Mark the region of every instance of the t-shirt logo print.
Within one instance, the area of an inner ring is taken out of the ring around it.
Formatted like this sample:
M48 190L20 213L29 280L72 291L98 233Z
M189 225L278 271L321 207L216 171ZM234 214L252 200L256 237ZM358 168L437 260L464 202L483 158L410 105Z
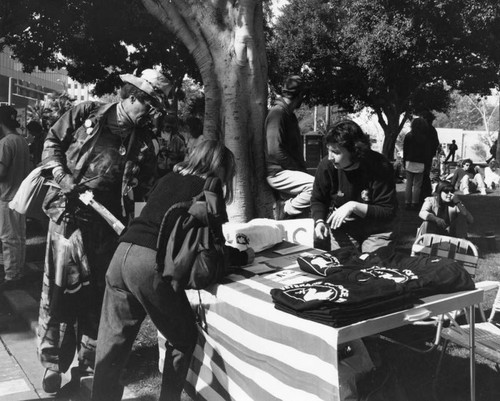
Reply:
M250 242L250 240L248 236L242 233L237 233L236 236L236 243L240 245L244 245L249 246Z
M384 267L374 266L360 271L371 276L364 279L360 277L359 281L368 281L372 277L385 279L394 281L396 283L405 283L409 281L418 279L418 276L414 274L411 270L400 270Z
M329 283L318 283L314 284L300 284L296 286L291 286L283 289L283 293L287 296L303 302L318 301L326 301L340 303L346 302L349 296L349 290L340 285Z
M361 199L365 202L369 202L370 200L370 194L368 189L365 189L361 191L361 196L360 194Z

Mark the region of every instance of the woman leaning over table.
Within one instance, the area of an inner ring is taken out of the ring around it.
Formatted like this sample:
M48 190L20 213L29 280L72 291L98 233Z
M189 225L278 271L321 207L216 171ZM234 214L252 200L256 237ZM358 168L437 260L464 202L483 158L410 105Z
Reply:
M371 252L381 248L392 249L396 222L397 202L393 169L391 163L382 155L370 149L370 139L356 123L350 120L345 120L337 123L329 130L325 138L328 155L319 163L314 182L311 203L312 216L315 223L315 238L320 241L330 238L330 249L334 250L342 247L355 245L363 252Z
M418 234L432 233L446 235L459 238L467 238L468 226L473 223L473 217L455 193L454 188L450 181L441 181L437 186L433 195L425 199L420 212L419 217L424 221L418 230Z
M167 341L160 401L179 401L198 334L194 315L184 290L175 291L169 282L163 281L161 273L156 271L156 244L162 218L173 203L188 201L203 191L207 177L216 177L220 180L216 193L228 202L232 199L232 183L235 172L234 156L220 141L207 140L195 148L188 161L179 163L172 172L162 177L152 191L146 204L139 217L133 220L130 226L120 239L120 243L110 264L106 277L106 287L99 331L92 396L93 401L112 401L121 400L123 392L120 376L127 362L133 343L147 313ZM251 248L241 252L234 248L226 247L230 261L237 265L244 265L253 261L254 252ZM223 218L227 219L224 205ZM221 226L213 229L223 230Z

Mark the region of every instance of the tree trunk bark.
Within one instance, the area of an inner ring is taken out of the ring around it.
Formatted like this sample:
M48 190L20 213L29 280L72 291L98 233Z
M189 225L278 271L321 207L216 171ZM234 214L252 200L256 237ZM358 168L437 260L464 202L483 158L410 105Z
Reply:
M394 155L395 145L401 129L399 119L400 117L398 113L384 112L383 115L381 111L377 113L379 123L382 127L384 131L384 138L382 150L382 154L386 156L390 161L394 160ZM385 114L386 120L383 119Z
M264 38L262 2L258 0L222 1L217 2L194 0L142 0L148 11L181 40L192 54L200 70L204 86L206 106L205 110L204 133L208 138L220 138L235 155L237 166L234 202L227 208L231 220L244 222L256 217L270 217L272 212L272 193L265 180L264 146L265 148L264 125L267 102L267 63Z

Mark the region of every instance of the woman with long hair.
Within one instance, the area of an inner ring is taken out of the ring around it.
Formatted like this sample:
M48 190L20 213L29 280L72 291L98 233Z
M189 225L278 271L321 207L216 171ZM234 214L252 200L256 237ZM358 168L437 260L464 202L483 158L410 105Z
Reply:
M194 314L184 291L176 291L168 281L163 281L161 273L156 271L156 247L161 222L166 211L175 203L191 200L203 190L207 177L215 177L221 180L216 192L229 203L232 199L233 191L232 183L235 173L234 155L219 141L207 140L196 147L187 161L181 163L158 181L139 217L133 220L130 226L120 239L120 243L110 264L106 278L106 287L99 331L92 397L93 401L109 401L122 400L123 386L119 380L142 322L147 314L167 341L160 400L166 401L179 400L198 335ZM244 265L253 261L253 250L241 251L227 247L234 265Z
M473 217L455 193L454 187L450 181L442 181L438 183L432 196L426 198L419 213L419 217L424 221L418 231L419 234L432 233L440 234L460 238L467 238L468 226L473 223Z
M330 238L329 250L333 250L346 246L356 246L363 252L371 252L381 248L392 248L396 223L397 202L393 168L390 162L382 155L370 149L370 139L354 121L344 120L334 125L328 132L325 138L328 155L320 162L315 177L311 201L311 210L315 225L315 238L321 241Z

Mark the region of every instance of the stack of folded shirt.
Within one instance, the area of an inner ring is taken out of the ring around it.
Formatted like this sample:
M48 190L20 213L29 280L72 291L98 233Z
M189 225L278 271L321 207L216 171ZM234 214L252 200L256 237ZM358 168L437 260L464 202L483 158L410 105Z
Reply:
M412 257L398 253L384 257L377 254L361 254L355 250L327 252L321 256L315 255L299 257L298 262L302 270L324 277L314 281L270 290L276 308L301 317L336 327L340 327L359 321L412 307L421 297L436 294L454 292L475 289L474 284L470 276L460 263L450 259L423 255Z
M402 284L387 277L383 277L365 273L358 269L344 268L322 279L271 290L271 295L277 309L308 319L336 327L347 325L365 319L412 307L416 299L411 293L407 292Z

